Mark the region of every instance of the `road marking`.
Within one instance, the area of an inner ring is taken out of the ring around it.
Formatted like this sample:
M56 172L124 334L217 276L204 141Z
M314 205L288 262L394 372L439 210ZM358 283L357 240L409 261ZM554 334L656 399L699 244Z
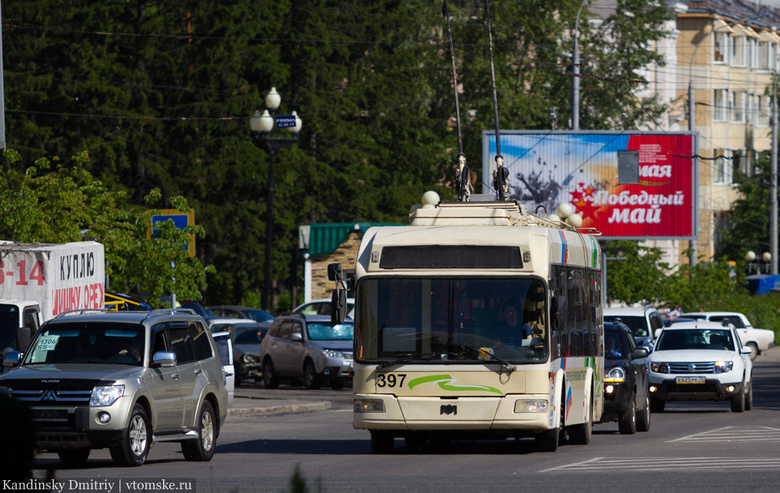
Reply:
M752 458L717 457L659 457L655 458L645 457L632 459L623 457L598 457L581 462L559 466L542 470L538 472L602 472L619 470L636 471L652 471L689 470L693 469L704 470L716 470L733 469L737 470L752 469L772 469L780 467L780 458L768 458L764 457Z
M780 441L780 429L776 428L763 426L751 427L741 427L729 426L721 428L694 434L672 440L667 443L682 442L696 443L719 442L743 442L766 441Z

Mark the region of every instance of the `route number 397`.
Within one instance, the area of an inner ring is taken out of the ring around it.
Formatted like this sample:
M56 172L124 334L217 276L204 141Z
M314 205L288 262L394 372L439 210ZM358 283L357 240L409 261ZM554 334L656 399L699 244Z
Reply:
M399 374L389 373L387 374L381 373L376 375L376 385L381 388L388 387L402 387L407 374Z

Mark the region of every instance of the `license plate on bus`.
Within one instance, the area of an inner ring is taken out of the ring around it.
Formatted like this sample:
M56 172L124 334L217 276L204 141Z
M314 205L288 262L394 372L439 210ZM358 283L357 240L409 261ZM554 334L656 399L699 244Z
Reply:
M678 376L675 380L678 384L682 383L683 384L705 384L705 377L701 376Z

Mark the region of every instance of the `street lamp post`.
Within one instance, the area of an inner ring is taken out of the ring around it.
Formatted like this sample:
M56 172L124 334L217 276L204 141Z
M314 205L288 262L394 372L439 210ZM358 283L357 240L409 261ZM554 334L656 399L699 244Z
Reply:
M267 217L266 222L264 288L262 300L263 309L269 312L271 305L271 266L273 235L273 199L274 195L273 182L273 174L276 152L297 142L297 135L301 128L303 122L294 111L292 115L274 116L281 103L281 97L273 87L265 99L267 109L261 114L257 109L250 120L251 135L253 142L269 154L269 165L267 195ZM279 138L271 136L275 126L288 128L293 135L293 138Z

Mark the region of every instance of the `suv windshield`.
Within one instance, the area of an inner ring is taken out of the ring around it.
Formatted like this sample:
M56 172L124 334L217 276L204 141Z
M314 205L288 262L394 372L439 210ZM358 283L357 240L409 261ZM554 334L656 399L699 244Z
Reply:
M645 316L633 316L622 315L618 316L605 316L605 319L610 318L614 320L618 319L630 328L635 338L636 337L648 337L648 333L647 322Z
M353 335L354 327L352 323L345 323L333 325L325 322L308 322L307 327L308 338L311 340L353 340Z
M699 329L683 330L685 329L671 330L666 329L662 333L656 349L661 351L672 350L704 349L717 350L734 350L734 341L730 330L726 329L721 330Z
M25 358L25 364L89 363L108 364L125 364L139 366L143 365L144 327L139 324L117 323L82 323L60 324L47 328L38 334L32 345L32 349Z

